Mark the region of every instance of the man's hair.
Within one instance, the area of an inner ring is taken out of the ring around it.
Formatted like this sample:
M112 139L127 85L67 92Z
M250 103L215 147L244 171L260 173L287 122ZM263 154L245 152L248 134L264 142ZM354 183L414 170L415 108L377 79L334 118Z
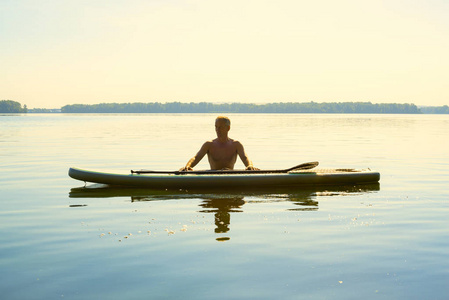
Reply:
M216 121L225 121L226 125L230 126L231 124L231 122L229 118L224 116L218 116L216 119Z

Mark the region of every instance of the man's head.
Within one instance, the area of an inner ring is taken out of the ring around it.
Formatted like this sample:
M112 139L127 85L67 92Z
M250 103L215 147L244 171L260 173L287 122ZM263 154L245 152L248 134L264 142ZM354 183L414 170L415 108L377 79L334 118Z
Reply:
M218 116L216 119L216 124L217 122L217 121L221 121L225 122L226 125L230 126L231 124L231 122L229 118L224 116Z
M218 138L223 137L227 137L228 132L230 129L230 119L226 117L222 116L220 116L216 118L215 124L215 128L217 135Z

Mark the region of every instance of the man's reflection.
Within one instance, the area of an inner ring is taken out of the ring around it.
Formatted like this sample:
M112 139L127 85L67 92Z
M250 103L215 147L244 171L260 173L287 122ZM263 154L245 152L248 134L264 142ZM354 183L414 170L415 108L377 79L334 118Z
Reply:
M224 198L204 199L200 206L204 208L198 212L205 213L214 213L215 223L216 227L215 229L215 233L226 233L231 229L229 229L231 214L229 213L244 212L239 208L246 203L245 202L242 197L236 197L232 198Z

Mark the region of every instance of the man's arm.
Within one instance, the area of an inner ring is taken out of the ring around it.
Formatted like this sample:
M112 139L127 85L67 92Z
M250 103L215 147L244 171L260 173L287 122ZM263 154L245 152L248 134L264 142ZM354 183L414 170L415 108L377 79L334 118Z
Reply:
M208 152L210 147L211 142L205 142L200 149L197 154L188 161L185 167L181 168L179 171L192 171L193 169L201 160Z
M246 168L246 170L259 170L259 169L254 167L251 161L248 156L247 156L243 146L240 142L236 141L237 151L237 152L239 156Z

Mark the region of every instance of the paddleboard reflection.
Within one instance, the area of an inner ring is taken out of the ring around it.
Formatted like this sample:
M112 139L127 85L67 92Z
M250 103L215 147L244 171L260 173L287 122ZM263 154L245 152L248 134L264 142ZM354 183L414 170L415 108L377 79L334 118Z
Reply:
M262 188L229 191L216 189L210 190L154 190L111 186L99 184L95 184L83 187L72 188L69 194L69 198L97 198L130 197L130 202L163 201L189 199L200 199L199 208L198 212L208 214L214 214L215 234L225 234L230 231L231 215L243 212L245 204L285 202L290 202L291 206L287 211L316 211L320 208L318 198L324 196L343 196L370 193L380 191L379 183L373 184L343 186L321 186L288 188L284 187L266 189ZM216 241L225 241L231 238L220 236ZM85 204L75 205L75 207L83 206Z
M72 188L69 194L69 198L94 198L131 197L131 201L151 201L174 200L198 198L203 199L227 199L235 197L242 197L246 201L255 197L268 201L277 199L282 201L303 202L311 199L315 199L319 196L333 196L368 193L379 191L380 187L379 183L370 183L372 184L350 185L311 186L297 187L263 187L239 189L220 189L216 188L210 189L188 190L183 189L175 190L158 190L139 188L115 186L100 184L94 184L82 187Z

